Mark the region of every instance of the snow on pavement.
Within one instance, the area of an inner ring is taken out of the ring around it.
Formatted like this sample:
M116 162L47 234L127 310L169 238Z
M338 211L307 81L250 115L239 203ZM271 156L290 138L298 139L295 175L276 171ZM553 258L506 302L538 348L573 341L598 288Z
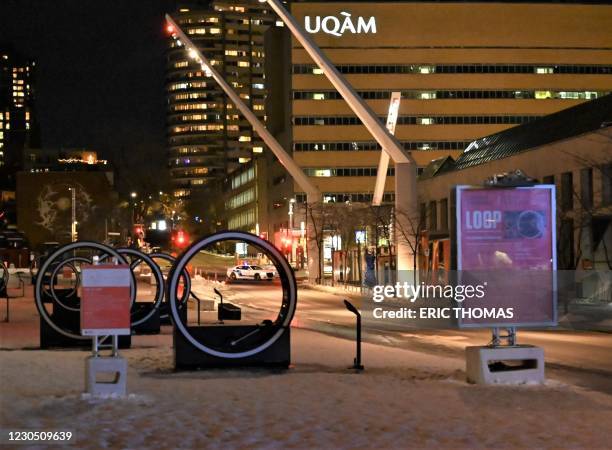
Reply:
M609 426L612 422L612 397L554 382L541 386L476 386L465 383L462 363L455 359L364 343L363 354L366 372L356 374L347 369L354 355L354 342L302 329L292 329L293 367L286 371L254 370L218 370L191 372L173 372L169 336L153 337L156 347L144 345L121 352L129 360L128 398L101 400L83 397L85 351L0 350L0 398L2 429L75 430L77 446L87 448L234 448L238 447L257 448L396 448L400 447L457 448L527 447L554 448L609 448Z

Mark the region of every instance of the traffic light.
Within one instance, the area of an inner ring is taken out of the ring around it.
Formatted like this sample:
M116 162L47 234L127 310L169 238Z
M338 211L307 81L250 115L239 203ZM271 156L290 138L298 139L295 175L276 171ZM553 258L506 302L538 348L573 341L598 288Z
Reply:
M189 243L189 236L186 232L182 230L178 230L173 233L172 238L172 242L175 247L180 248L186 247Z
M141 224L135 224L133 227L133 235L135 239L144 239L145 235L144 226Z

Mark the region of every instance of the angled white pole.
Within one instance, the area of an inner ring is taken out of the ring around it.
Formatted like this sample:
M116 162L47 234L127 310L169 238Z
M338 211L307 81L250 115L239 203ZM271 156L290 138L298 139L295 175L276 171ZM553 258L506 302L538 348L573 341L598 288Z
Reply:
M216 70L209 61L192 41L181 29L170 16L166 13L166 20L173 27L172 35L184 45L188 55L200 65L207 75L213 78L219 85L232 102L249 122L257 133L262 139L301 188L306 192L307 196L321 197L321 193L318 189L305 174L302 169L292 158L272 135L265 126L244 102L235 91Z
M412 271L416 256L415 252L417 236L411 236L409 230L414 229L413 224L418 218L418 206L416 182L417 178L417 170L416 163L412 157L383 125L373 111L339 72L334 65L315 43L304 29L286 9L280 0L260 0L262 3L266 1L277 14L339 93L386 153L394 160L396 166L395 181L395 228L405 230L405 233L395 233L397 263L396 268L401 276L406 276L406 271Z
M286 9L279 0L266 0L270 7L275 11L318 66L368 130L381 146L396 163L415 163L409 153L405 151L401 145L385 128L369 105L360 97L354 89L339 72L335 66L320 49L296 20Z
M300 167L284 149L234 90L216 70L209 61L170 16L166 14L166 20L172 28L172 36L185 46L188 55L200 65L207 75L213 78L219 85L232 102L249 122L257 133L300 187L307 194L307 204L315 204L322 201L322 194ZM320 264L320 257L316 240L307 237L307 245L309 280L314 281L318 275ZM314 229L312 222L307 219L306 236L315 236Z
M387 152L383 150L380 157L372 203L373 206L380 206L382 202L383 198L390 158ZM399 114L399 110L401 98L401 92L392 92L386 125L387 130L393 135L395 134L395 130Z

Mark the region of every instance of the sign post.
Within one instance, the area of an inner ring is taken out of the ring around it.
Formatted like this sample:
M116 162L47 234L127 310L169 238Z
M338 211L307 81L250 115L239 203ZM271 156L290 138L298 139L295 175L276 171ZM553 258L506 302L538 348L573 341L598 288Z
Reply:
M131 274L129 265L95 265L82 268L82 290L80 314L81 335L92 337L92 355L86 359L86 389L89 394L105 396L112 395L125 396L127 391L127 361L118 355L118 335L130 335L130 318L131 298L130 294ZM104 356L99 353L103 347L111 350L110 356ZM111 337L111 344L106 343Z
M478 383L519 382L544 382L544 357L542 348L517 344L517 327L532 327L555 326L557 322L556 271L556 236L555 185L512 184L511 186L494 183L484 187L456 186L456 248L458 279L460 284L485 286L485 298L463 301L458 325L463 328L493 328L492 344L482 347L468 347L466 351L468 380ZM484 317L471 314L471 307L485 306L496 313ZM508 330L503 335L501 329Z

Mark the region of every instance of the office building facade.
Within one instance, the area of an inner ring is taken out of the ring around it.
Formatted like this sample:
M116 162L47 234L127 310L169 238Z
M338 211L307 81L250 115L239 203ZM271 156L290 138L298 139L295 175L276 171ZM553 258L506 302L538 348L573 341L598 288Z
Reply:
M456 156L474 140L601 96L612 91L612 7L607 5L489 2L297 2L292 5L293 14L325 53L382 120L386 119L392 92L401 92L402 98L395 135L404 147L409 150L420 168L443 155ZM327 201L371 201L380 151L379 146L297 41L292 42L292 109L294 157L324 194ZM393 201L394 172L391 165L385 191L385 201ZM296 184L295 191L299 202L305 198Z

